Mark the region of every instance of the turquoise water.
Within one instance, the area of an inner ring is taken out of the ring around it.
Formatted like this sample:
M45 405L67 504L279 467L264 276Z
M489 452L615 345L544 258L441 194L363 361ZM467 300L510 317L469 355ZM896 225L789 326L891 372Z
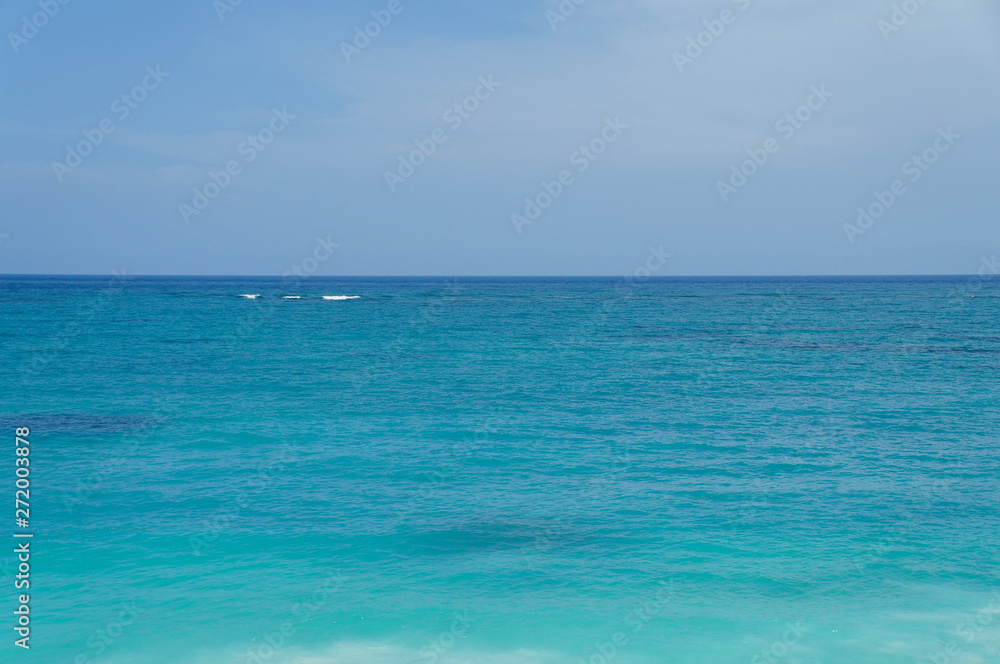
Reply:
M0 368L4 377L0 426L32 428L32 651L15 650L9 616L0 649L3 662L199 664L700 663L1000 662L998 395L1000 386L1000 284L964 279L680 279L631 284L607 280L309 280L293 286L277 280L21 279L0 278ZM14 609L13 555L2 559L5 614ZM357 300L329 301L321 295L359 295Z

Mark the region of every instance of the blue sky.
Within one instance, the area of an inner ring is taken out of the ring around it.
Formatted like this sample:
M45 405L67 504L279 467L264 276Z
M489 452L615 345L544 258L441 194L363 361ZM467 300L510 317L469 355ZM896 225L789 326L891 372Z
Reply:
M670 253L656 275L973 273L1000 249L996 209L1000 121L1000 10L985 0L883 2L879 0L633 0L462 2L418 0L390 0L284 3L248 0L232 8L209 0L170 2L43 0L53 15L38 17L39 1L11 0L0 11L0 173L0 273L281 274L315 252L318 237L340 246L316 267L316 275L624 275L646 264L652 250ZM346 58L344 49L375 17L388 23ZM858 226L859 207L883 214ZM66 148L90 153L75 161Z

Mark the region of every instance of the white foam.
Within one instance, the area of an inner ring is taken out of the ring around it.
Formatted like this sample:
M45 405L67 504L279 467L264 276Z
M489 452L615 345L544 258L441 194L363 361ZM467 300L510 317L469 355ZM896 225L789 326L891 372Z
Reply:
M302 297L300 296L282 296L282 299L299 299Z
M260 294L240 294L239 296L243 298L250 299L256 299L260 297Z
M361 296L333 295L331 296L322 296L324 300L333 300L337 301L353 299L357 299Z

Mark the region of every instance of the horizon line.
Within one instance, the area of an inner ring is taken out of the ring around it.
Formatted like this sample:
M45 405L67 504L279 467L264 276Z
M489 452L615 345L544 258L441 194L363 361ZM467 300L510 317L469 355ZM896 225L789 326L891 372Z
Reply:
M977 273L886 273L882 274L758 274L702 275L692 274L639 276L625 275L314 275L304 275L299 277L302 281L322 279L541 279L624 279L635 281L649 281L679 279L738 279L761 278L768 279L811 278L943 278L980 277L984 276ZM173 278L202 279L286 279L293 275L211 274L128 274L123 271L107 273L0 273L0 279L11 278L87 278L116 277L126 279L168 279Z

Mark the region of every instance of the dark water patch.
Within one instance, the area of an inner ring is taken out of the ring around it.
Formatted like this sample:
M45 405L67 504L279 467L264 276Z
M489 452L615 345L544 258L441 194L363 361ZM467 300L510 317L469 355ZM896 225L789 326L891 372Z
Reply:
M28 426L34 434L87 435L107 433L114 434L134 433L158 425L161 421L155 417L147 416L92 414L27 414L23 415L0 415L0 429Z
M920 352L938 354L996 354L1000 353L1000 349L984 348L975 348L955 347L938 346L934 347L927 347L917 348L910 352Z

